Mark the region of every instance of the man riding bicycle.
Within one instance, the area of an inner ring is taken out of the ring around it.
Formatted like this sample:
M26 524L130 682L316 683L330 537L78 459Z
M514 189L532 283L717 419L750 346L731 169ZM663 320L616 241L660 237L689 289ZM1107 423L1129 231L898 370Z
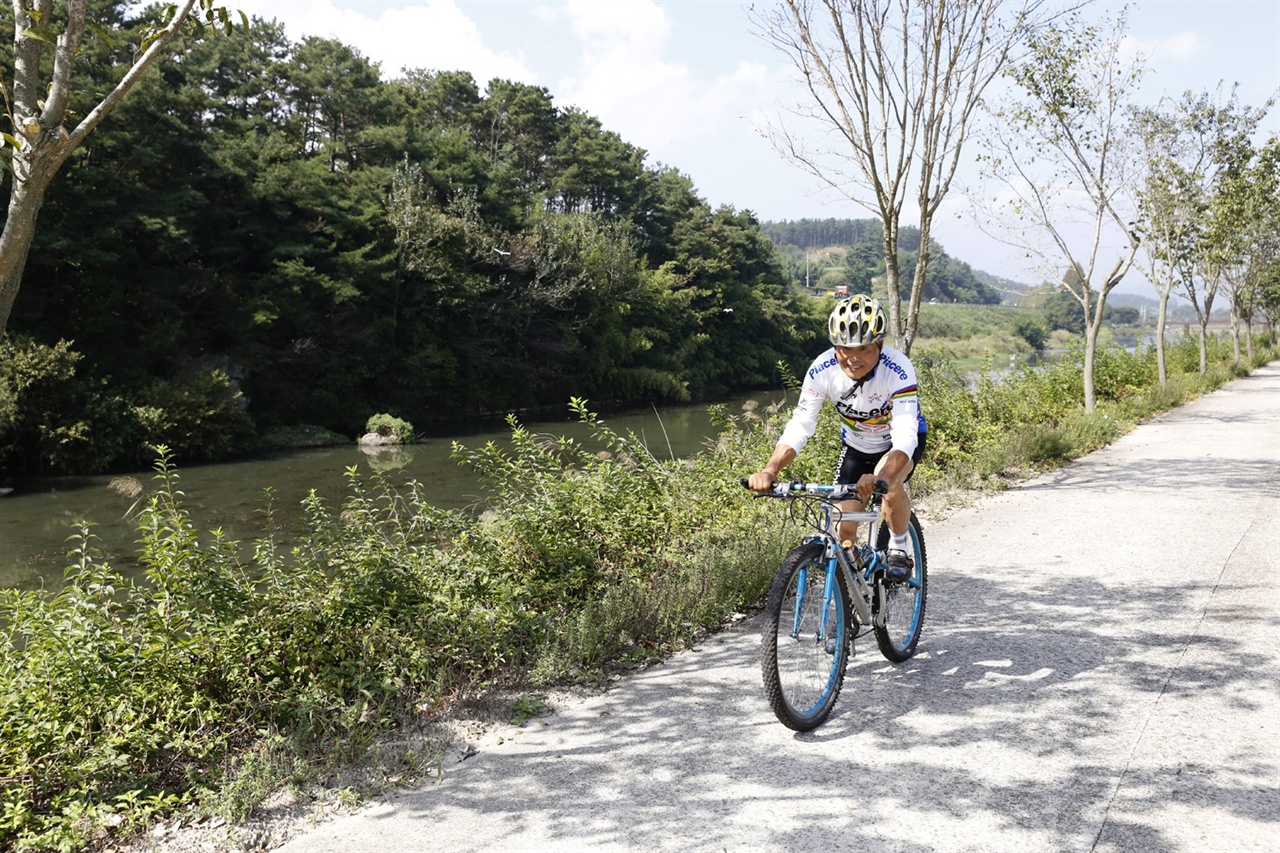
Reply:
M815 432L823 400L832 400L842 422L842 448L836 464L834 485L855 485L858 499L841 502L842 511L862 511L873 492L876 479L885 480L889 486L883 505L891 536L887 560L889 581L905 581L913 570L907 531L912 506L905 487L924 451L927 427L918 399L916 373L907 355L883 344L888 324L884 310L876 300L861 294L839 301L829 318L829 339L834 346L816 358L806 374L797 405L766 466L747 481L755 492L769 492L783 469L792 462ZM856 541L857 523L841 522L839 534L842 541Z

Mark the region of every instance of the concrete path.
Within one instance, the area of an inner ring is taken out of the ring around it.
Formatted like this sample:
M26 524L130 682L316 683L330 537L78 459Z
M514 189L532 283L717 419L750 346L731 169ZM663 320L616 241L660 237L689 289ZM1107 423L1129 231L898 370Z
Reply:
M1139 428L1101 452L925 527L932 584L919 656L902 666L888 665L869 636L861 640L834 717L814 733L798 735L777 724L764 699L757 660L758 619L749 620L598 696L479 744L479 752L453 768L444 781L319 826L279 848L287 853L387 853L391 851L859 851L997 851L1190 853L1280 850L1280 362Z

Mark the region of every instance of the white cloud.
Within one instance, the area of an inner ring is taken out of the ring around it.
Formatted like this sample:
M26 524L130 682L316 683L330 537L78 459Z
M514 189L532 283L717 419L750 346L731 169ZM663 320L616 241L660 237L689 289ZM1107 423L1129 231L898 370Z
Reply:
M1180 63L1189 63L1206 52L1206 46L1197 33L1189 31L1159 40L1150 55L1157 58L1168 57Z
M674 109L690 95L690 71L684 64L665 60L663 54L671 32L671 24L663 10L648 0L602 3L585 0L571 0L556 11L567 21L577 55L572 71L557 83L554 89L557 100L563 104L576 106L600 118L605 127L618 132L627 140L632 129L640 129L642 115L650 114L655 102L666 99Z
M379 63L384 79L400 76L402 69L469 70L481 88L494 77L528 81L534 76L522 55L494 51L486 46L478 27L453 0L431 0L410 4L367 4L378 8L373 17L368 8L339 7L330 0L241 0L235 5L247 14L283 21L288 39L297 42L307 35L335 39L358 50L364 56Z

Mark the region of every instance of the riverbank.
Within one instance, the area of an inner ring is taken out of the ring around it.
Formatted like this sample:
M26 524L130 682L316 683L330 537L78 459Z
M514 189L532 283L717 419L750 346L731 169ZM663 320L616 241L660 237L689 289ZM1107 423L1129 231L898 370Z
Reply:
M1136 428L1108 448L958 507L927 508L932 591L921 651L909 667L885 668L874 649L862 649L833 719L812 735L793 735L774 721L759 688L757 624L743 613L685 651L588 690L493 692L487 703L459 704L433 783L414 788L395 776L399 752L444 744L404 733L379 743L365 763L334 774L327 786L277 795L242 827L166 824L148 840L118 848L129 853L214 853L229 842L290 853L355 853L412 848L427 833L441 849L698 850L894 849L910 845L933 851L1139 849L1200 853L1206 836L1239 851L1268 849L1278 802L1271 782L1280 754L1271 729L1280 701L1265 685L1280 676L1278 588L1276 501L1280 491L1280 364L1272 364ZM1239 511L1204 533L1194 564L1183 559L1182 507L1188 488L1229 498ZM1207 464L1187 465L1186 447L1213 447ZM363 800L341 786L374 781ZM1126 554L1124 573L1115 573L1116 553ZM1240 647L1223 656L1223 636Z
M247 565L217 539L205 542L186 514L171 476L139 520L148 585L129 585L86 551L73 587L59 596L5 596L8 618L23 631L24 653L4 662L0 685L11 710L40 708L40 712L0 715L0 775L31 780L10 810L46 833L46 845L112 820L121 834L187 808L236 823L283 780L301 788L337 773L370 744L429 725L476 691L597 682L607 672L661 660L758 602L797 531L760 502L747 500L736 480L768 457L785 416L765 409L727 421L714 448L683 461L658 460L635 437L619 436L580 404L577 414L595 443L553 440L516 429L507 448L488 445L459 454L492 495L515 496L479 518L432 508L420 491L393 493L358 483L340 506L310 500L307 536L287 552L268 538ZM930 390L930 456L916 480L922 493L976 487L996 491L1029 470L1051 470L1126 433L1135 423L1230 380L1234 369L1219 359L1207 377L1180 373L1168 388L1140 387L1152 368L1147 354L1112 353L1102 362L1098 412L1081 411L1078 365L1067 362L971 390L936 373L921 379ZM788 476L822 478L839 431L830 416ZM74 760L94 794L55 787L65 760ZM439 767L439 756L417 755L397 773L404 780ZM47 821L63 813L61 803L92 810L75 823ZM118 734L108 742L92 735L105 727Z

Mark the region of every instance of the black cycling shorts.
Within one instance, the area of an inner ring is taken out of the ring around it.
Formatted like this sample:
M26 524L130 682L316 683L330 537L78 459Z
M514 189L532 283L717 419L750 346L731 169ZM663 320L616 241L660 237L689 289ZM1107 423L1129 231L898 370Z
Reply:
M842 449L837 459L835 477L833 485L845 485L856 484L863 475L873 473L878 463L892 448L876 453L866 453L842 444ZM914 474L914 466L918 464L924 454L927 432L918 433L917 447L912 455L913 468L905 480L909 481Z

